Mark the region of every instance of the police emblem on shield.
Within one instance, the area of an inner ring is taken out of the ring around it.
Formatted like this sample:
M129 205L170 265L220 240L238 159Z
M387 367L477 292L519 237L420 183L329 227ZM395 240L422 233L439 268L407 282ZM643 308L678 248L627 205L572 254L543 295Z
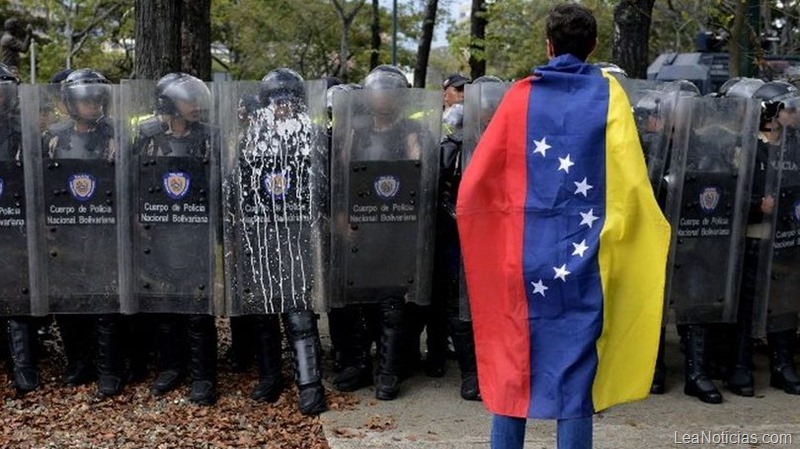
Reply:
M184 198L188 193L190 187L191 179L190 174L183 172L168 172L163 177L163 183L164 189L168 197L174 200L178 200Z
M793 204L792 209L792 216L793 220L797 223L800 223L800 199ZM0 185L0 192L2 192L2 188Z
M96 188L96 180L92 175L84 173L72 174L68 179L68 184L69 190L73 198L78 201L87 201L92 198Z
M4 190L4 181L1 177L0 179L0 198L2 197Z
M281 171L279 172L274 172L266 175L263 179L263 185L266 191L274 198L281 198L290 190L290 180L285 171Z
M380 198L386 200L390 199L396 196L400 188L400 180L394 176L389 175L377 177L374 183L374 187L375 191Z
M720 196L718 189L715 187L706 187L700 194L700 205L704 212L709 213L713 212L716 208L719 202Z

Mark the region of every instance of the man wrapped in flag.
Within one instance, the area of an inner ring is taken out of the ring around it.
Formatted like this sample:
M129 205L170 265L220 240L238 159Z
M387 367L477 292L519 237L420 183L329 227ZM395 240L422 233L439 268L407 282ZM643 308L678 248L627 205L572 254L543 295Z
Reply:
M589 10L577 4L562 4L551 9L546 23L549 64L535 69L533 75L516 83L507 93L478 146L462 182L456 208L475 335L480 389L486 407L493 413L492 448L523 448L526 418L558 419L558 448L592 447L592 414L615 404L644 398L649 393L658 346L670 229L653 196L629 103L618 82L584 61L597 45L596 21Z

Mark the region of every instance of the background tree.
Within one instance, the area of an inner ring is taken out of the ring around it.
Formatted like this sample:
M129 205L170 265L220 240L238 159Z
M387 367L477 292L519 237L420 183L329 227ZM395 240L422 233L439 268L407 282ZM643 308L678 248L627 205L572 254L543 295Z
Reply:
M348 77L349 61L351 56L349 44L349 40L350 30L355 19L359 11L365 3L365 0L359 0L352 2L348 2L345 0L331 0L339 18L342 27L341 31L340 44L339 61L337 75L345 82L349 81Z
M469 64L472 79L475 79L486 74L486 56L487 52L485 39L486 35L487 20L486 13L486 0L472 0L470 20Z
M135 32L136 49L135 72L135 77L142 79L158 79L168 73L181 71L181 3L173 0L136 0L135 9L136 13Z
M417 53L417 58L414 70L414 87L424 88L425 86L428 64L434 32L434 27L436 20L438 5L438 0L427 0L422 26L422 34L419 40L419 45Z
M182 0L181 51L182 58L181 63L182 71L207 81L211 81L211 0Z
M614 36L611 60L625 70L629 76L636 78L646 78L647 67L650 63L648 48L651 18L652 11L655 0L622 0L614 7Z

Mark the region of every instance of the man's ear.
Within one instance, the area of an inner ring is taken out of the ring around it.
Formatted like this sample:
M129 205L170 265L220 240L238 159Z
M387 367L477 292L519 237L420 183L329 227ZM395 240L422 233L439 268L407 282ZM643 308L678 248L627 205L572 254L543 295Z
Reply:
M554 49L552 43L548 38L546 41L546 54L548 59L551 59L555 57L554 53Z

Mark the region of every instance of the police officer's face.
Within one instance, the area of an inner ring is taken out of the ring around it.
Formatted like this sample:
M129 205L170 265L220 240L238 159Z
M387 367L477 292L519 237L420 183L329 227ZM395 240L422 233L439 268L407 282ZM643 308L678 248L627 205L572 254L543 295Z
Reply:
M445 107L449 107L448 108L454 104L463 103L464 99L464 85L456 87L448 87L444 92L444 101Z
M191 122L195 122L200 120L202 116L202 111L198 104L194 102L180 100L174 101L179 116L185 120Z
M783 126L797 127L800 126L800 115L797 108L784 108L779 111L778 122Z
M370 92L369 101L373 113L379 116L390 116L395 113L397 106L394 102L398 101L391 95L389 90L375 90Z
M91 100L79 100L76 102L77 114L81 119L88 120L96 120L103 116L103 110L102 105L98 102Z

